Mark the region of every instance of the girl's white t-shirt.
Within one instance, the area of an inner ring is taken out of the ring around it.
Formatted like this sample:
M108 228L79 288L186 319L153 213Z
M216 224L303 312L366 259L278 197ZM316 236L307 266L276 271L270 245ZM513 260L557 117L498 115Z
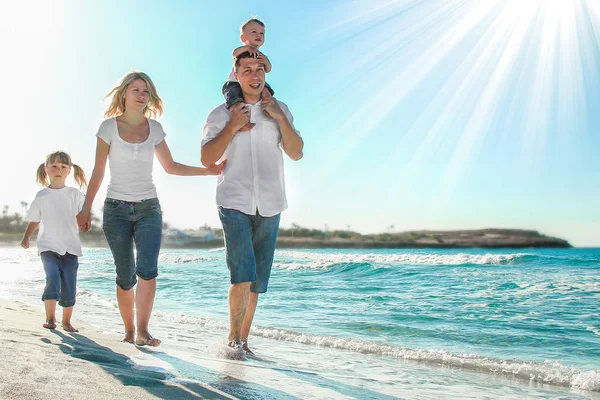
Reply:
M135 202L158 197L152 178L152 172L155 147L165 139L165 133L160 123L152 119L147 119L149 126L149 137L142 143L129 143L121 138L118 131L116 118L111 118L102 122L96 136L110 145L109 156L109 165L111 177L106 197L119 200Z
M32 222L41 222L37 239L37 244L38 252L48 251L52 251L62 255L68 253L77 256L82 256L82 249L76 217L83 207L85 197L78 189L70 187L66 187L59 189L52 189L47 187L38 192L28 211L26 219Z

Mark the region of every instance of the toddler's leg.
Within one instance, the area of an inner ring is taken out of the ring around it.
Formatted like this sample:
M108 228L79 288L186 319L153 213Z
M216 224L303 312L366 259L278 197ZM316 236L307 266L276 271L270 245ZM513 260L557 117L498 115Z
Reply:
M265 86L262 92L262 97L265 98L272 97L274 96L274 92L272 88L269 84L265 82Z
M226 103L227 108L229 108L233 105L239 102L244 102L243 96L240 85L237 81L227 81L224 85L222 89L223 96L225 97Z
M228 109L235 104L244 101L242 91L240 86L237 81L227 81L222 88L222 92L224 96L226 101L226 105ZM240 131L247 131L252 129L255 124L249 122L245 126L240 129Z

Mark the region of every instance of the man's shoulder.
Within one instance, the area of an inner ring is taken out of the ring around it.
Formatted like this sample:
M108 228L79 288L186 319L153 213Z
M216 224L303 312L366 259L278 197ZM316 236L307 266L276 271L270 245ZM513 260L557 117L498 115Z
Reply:
M283 102L277 99L276 100L278 104L281 108L289 111L289 107Z
M223 103L212 110L209 114L207 120L229 119L230 115L226 105L227 104Z

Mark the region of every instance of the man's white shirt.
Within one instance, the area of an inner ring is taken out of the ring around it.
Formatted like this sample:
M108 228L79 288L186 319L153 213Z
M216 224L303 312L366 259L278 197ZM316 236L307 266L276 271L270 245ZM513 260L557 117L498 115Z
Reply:
M278 123L263 112L260 101L253 105L247 104L251 114L251 122L256 125L249 131L240 131L235 134L220 160L227 160L227 164L222 174L218 176L216 195L217 206L237 210L249 215L254 215L258 212L261 216L270 217L279 214L287 208L287 203L285 191L283 154L281 146L281 135ZM224 104L211 111L204 128L202 146L203 146L219 135L230 119L230 113ZM279 105L293 128L293 118L287 106L278 100Z

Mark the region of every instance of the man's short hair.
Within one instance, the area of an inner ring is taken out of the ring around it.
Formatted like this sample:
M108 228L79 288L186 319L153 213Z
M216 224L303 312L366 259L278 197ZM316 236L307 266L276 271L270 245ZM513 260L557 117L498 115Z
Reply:
M241 59L248 58L254 58L254 56L249 53L251 52L245 51L237 56L235 59L234 64L234 68L237 72L237 68L241 65L240 64Z
M260 20L256 17L251 17L243 23L240 27L240 34L243 34L243 31L245 27L249 24L253 22L257 23L261 26L266 29L266 25Z

